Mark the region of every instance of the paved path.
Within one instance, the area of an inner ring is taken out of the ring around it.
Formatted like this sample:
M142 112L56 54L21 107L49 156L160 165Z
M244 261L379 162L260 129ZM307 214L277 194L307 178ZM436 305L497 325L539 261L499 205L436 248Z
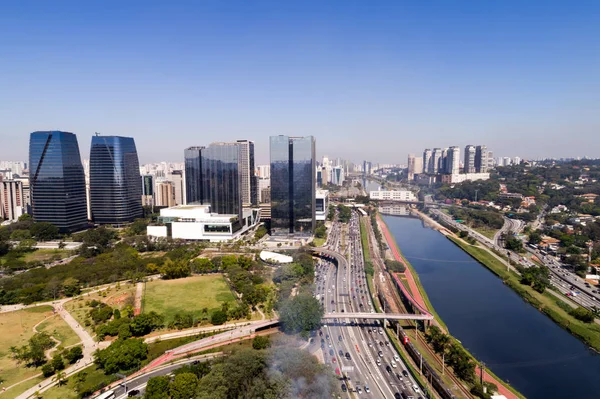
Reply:
M141 313L142 309L141 310L142 304L142 300L144 288L144 283L139 281L136 285L136 289L134 307L134 315L138 315Z

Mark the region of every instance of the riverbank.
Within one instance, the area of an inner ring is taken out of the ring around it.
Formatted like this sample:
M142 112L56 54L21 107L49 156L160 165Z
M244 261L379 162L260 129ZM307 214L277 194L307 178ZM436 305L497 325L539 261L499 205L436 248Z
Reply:
M484 248L478 246L474 246L452 235L446 235L446 237L497 276L524 300L546 315L556 323L571 334L579 339L596 352L600 352L600 326L595 323L585 323L571 316L565 308L566 303L549 292L545 292L541 294L528 286L520 284L520 277L515 271L507 271L505 266ZM564 303L564 305L558 303L560 302Z
M399 247L391 234L387 225L383 219L377 214L378 224L383 236L391 250L393 255L396 260L404 264L406 268L406 276L410 275L416 286L419 292L412 294L420 294L425 303L425 307L433 314L437 323L448 331L446 326L431 304L414 268L402 254ZM483 379L487 382L495 384L498 388L499 393L510 399L525 398L516 389L505 382L487 368L484 368ZM439 230L447 230L429 217L428 224ZM470 353L469 355L474 361L475 359Z

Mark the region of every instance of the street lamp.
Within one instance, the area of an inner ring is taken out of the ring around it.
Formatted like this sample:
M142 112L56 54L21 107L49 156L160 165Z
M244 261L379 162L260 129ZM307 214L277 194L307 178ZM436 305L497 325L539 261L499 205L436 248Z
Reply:
M126 394L127 392L126 377L127 377L126 375L118 373L115 373L116 376L123 378L123 385L125 389Z

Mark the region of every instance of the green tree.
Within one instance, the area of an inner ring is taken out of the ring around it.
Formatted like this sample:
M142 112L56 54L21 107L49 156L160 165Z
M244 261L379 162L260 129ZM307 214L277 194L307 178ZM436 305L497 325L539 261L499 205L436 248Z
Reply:
M48 363L48 364L43 365L41 371L42 371L42 375L46 378L49 377L54 374L54 370L55 371L51 364Z
M72 297L73 296L79 295L81 291L80 284L79 280L76 279L72 277L68 277L68 278L64 280L62 286L63 286L63 290L66 296Z
M30 229L31 235L41 241L46 241L54 239L59 236L59 229L54 225L50 223L44 222L38 222L32 224Z
M59 371L57 370L62 370L65 368L64 361L61 355L60 354L56 354L52 359L51 364L54 369L54 370Z
M537 231L533 231L529 234L529 238L528 242L531 244L535 245L539 244L542 240L541 234Z
M217 310L212 313L211 318L211 324L216 325L220 325L224 324L227 320L227 313L222 310Z
M25 230L17 229L18 230L13 230L11 234L10 235L10 239L15 241L19 241L29 239L31 238L31 234L29 230Z
M55 381L56 381L58 386L61 386L67 382L66 372L65 374L65 372L61 370L62 371L57 371L53 379Z
M184 373L180 374L177 374L172 382L169 387L170 399L187 399L195 397L195 394L198 383L198 378L195 374L191 373Z
M18 221L21 222L33 221L33 219L32 215L26 213L19 216Z
M320 326L324 311L318 300L307 294L300 294L284 301L279 308L280 318L282 328L285 333L292 334L300 333L306 337L310 331L318 329Z
M260 336L260 335L253 338L252 345L253 349L258 350L266 349L270 347L271 346L269 337L267 336Z
M65 359L71 364L75 363L79 359L83 358L83 354L82 347L80 346L76 346L69 349L64 356Z
M160 376L158 377L153 377L149 379L147 385L146 390L144 395L144 399L169 399L169 389L170 381L168 376Z
M163 279L175 279L187 277L191 275L191 270L190 266L187 261L183 260L174 261L170 259L167 259L161 268L160 271L162 275Z
M105 374L113 374L122 370L130 370L139 367L142 360L146 359L148 351L147 345L140 339L133 338L125 340L117 340L112 345L105 349L99 350L95 353L95 362L99 368L104 370Z
M45 351L51 348L56 344L54 342L47 333L35 333L28 341L28 344L21 347L11 347L10 349L12 358L18 362L23 362L29 367L33 366L38 367L46 362Z
M136 315L130 325L131 331L134 336L142 336L147 334L151 332L156 329L161 328L164 324L164 317L161 315L153 311L147 313L143 313L137 316Z

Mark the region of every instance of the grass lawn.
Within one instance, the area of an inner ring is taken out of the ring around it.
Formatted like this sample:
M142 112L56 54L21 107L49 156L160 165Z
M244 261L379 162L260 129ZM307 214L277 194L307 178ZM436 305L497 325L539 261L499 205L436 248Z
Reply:
M0 375L4 381L3 387L7 387L41 372L41 369L29 368L18 365L15 361L10 358L10 346L21 346L27 343L27 340L34 334L33 327L38 323L48 317L53 315L51 306L40 306L32 308L13 312L0 313Z
M478 227L480 228L475 228L473 229L486 237L493 240L495 233L499 230L491 228L487 227Z
M38 331L43 331L51 335L60 341L62 347L67 347L81 342L77 335L68 325L62 318L60 315L56 314L50 318L40 324L37 328Z
M45 391L42 395L44 399L74 399L79 398L74 386L77 384L77 377L85 373L85 380L82 384L83 389L90 388L97 388L102 382L106 385L116 380L118 378L114 375L105 375L104 370L97 369L95 365L88 367L72 376L68 378L67 383L60 387L55 386Z
M319 247L323 246L326 241L326 239L324 238L316 238L316 236L313 240L313 244L317 247Z
M56 260L66 258L70 256L71 251L62 249L37 249L37 250L25 254L23 260L27 262L34 261L41 261L43 262L52 260Z
M164 315L166 323L172 320L175 313L180 312L189 312L193 313L194 317L199 318L203 315L202 309L207 307L209 315L213 311L221 308L222 303L229 302L233 305L236 300L234 295L229 288L222 275L218 274L213 274L209 275L195 276L182 279L168 280L157 280L147 283L144 295L143 311L146 312L154 311L160 314Z

